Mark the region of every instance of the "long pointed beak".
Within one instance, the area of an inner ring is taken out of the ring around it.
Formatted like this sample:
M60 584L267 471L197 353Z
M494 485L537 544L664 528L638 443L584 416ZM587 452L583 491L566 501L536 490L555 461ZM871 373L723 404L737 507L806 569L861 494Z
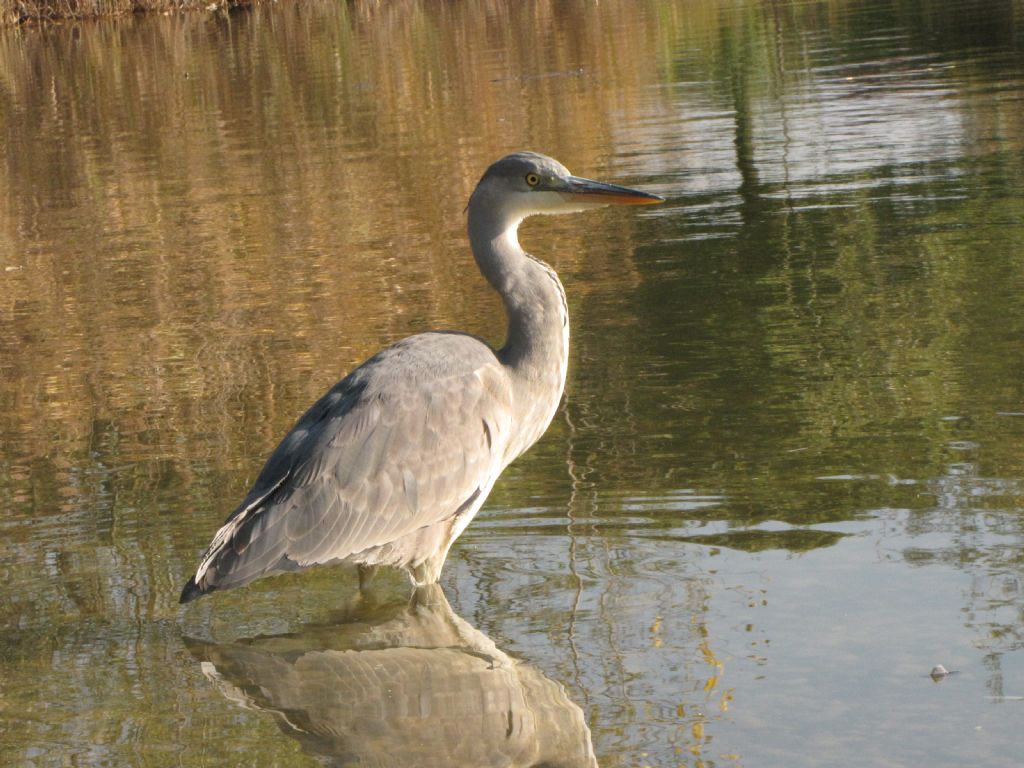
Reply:
M578 177L570 176L566 181L566 187L561 192L568 199L602 204L641 205L657 204L666 201L663 197L634 189Z

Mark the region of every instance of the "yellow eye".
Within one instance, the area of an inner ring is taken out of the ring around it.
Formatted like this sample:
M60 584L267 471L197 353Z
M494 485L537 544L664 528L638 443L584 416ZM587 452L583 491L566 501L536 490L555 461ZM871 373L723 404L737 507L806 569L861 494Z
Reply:
M534 173L528 173L525 178L527 184L532 187L536 186L540 181L540 179L538 175Z

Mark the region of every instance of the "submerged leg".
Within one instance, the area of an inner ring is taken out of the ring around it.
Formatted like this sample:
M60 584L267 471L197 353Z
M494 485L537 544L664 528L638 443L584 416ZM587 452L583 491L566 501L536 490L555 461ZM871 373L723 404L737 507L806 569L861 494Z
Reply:
M363 592L367 591L371 583L379 572L379 566L362 564L358 564L357 568L359 581L359 591Z

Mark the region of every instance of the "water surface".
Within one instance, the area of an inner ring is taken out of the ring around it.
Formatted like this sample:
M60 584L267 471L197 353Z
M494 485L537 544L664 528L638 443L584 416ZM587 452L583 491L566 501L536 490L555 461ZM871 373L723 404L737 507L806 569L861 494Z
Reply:
M480 2L284 3L239 14L153 17L2 33L0 78L0 498L0 763L15 765L393 765L395 760L621 766L1020 765L1024 682L1024 18L1015 2ZM475 271L463 234L465 199L489 162L519 147L551 153L577 173L641 187L668 197L666 206L528 221L522 241L560 271L569 295L574 330L567 400L544 440L508 470L448 560L439 597L410 606L402 579L386 577L365 601L345 568L270 579L181 608L176 599L200 552L298 414L346 371L388 342L429 328L460 328L501 343L501 306ZM465 700L496 703L461 743L443 718ZM956 672L936 684L927 674L937 662Z

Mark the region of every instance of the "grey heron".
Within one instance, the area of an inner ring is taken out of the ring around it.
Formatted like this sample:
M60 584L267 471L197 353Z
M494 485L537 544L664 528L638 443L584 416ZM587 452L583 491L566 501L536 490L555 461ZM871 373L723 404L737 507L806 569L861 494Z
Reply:
M179 598L183 604L210 592L242 586L261 576L344 560L364 566L388 565L404 569L416 586L436 582L450 547L479 510L501 472L544 434L561 400L567 373L569 328L565 292L553 268L523 251L516 236L521 221L530 215L569 213L607 204L641 205L662 202L664 198L637 190L576 177L557 161L533 152L518 152L498 160L485 171L468 203L468 236L479 270L502 299L507 317L507 342L497 351L473 335L448 331L422 333L397 342L360 365L311 406L272 453L251 490L216 533Z

